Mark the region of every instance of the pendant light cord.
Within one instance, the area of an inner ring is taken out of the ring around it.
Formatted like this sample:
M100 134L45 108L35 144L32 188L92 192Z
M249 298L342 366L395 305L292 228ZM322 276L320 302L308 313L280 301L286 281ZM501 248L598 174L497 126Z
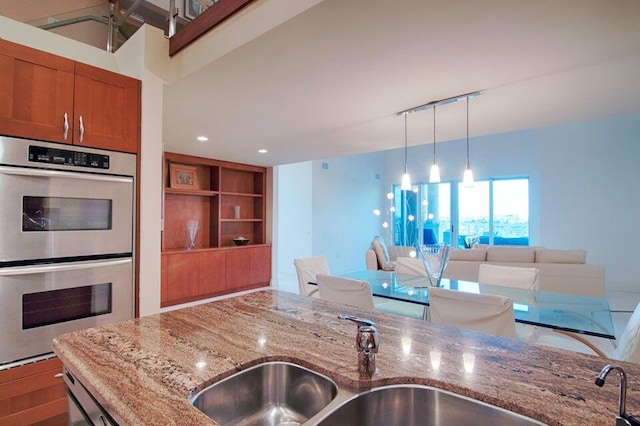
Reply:
M467 95L466 102L466 136L467 156L467 161L466 168L468 169L470 168L469 155L469 98Z
M408 146L407 137L407 113L404 114L405 140L405 168L404 172L407 173L407 164L408 160L407 155Z
M433 165L436 165L436 107L434 104L433 111Z

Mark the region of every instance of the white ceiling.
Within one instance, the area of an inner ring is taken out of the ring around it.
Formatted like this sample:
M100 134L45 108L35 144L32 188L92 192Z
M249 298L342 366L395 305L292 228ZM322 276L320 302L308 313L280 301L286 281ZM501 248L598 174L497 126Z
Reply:
M470 101L470 137L640 112L640 2L636 0L522 0L325 0L166 88L163 127L165 149L226 160L273 165L398 148L404 146L404 119L394 113L428 102L482 89L485 94ZM437 109L437 141L463 138L465 134L465 106L463 101ZM409 145L431 143L433 139L432 114L430 110L408 116ZM209 135L209 143L196 142L196 135ZM270 150L265 156L256 153L258 147Z

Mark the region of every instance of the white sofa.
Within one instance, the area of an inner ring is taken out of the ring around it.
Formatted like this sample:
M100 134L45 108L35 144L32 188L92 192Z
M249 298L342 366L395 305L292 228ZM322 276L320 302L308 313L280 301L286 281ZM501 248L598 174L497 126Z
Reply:
M605 270L603 266L595 265L586 263L586 251L578 249L572 250L562 250L539 247L522 247L477 245L470 249L456 249L452 250L451 258L443 276L445 278L477 282L480 263L510 266L535 267L539 270L539 284L542 291L598 297L604 297L605 283ZM370 249L366 256L368 269L378 269L377 259L374 251ZM388 247L390 258L392 249Z

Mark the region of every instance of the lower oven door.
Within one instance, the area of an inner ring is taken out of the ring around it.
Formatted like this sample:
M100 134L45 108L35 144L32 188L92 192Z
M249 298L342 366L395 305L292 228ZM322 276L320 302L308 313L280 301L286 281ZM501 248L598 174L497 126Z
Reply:
M133 262L131 257L120 259L62 263L57 264L6 268L0 269L0 365L10 362L29 358L51 352L51 340L60 334L132 318L134 313L134 303Z

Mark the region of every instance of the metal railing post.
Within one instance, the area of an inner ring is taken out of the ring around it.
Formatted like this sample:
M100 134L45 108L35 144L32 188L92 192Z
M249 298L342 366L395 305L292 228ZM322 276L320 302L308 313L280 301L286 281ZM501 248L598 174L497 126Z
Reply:
M170 39L176 32L176 23L177 19L176 18L178 14L178 11L175 5L175 0L170 0L169 5L169 24L168 35Z

